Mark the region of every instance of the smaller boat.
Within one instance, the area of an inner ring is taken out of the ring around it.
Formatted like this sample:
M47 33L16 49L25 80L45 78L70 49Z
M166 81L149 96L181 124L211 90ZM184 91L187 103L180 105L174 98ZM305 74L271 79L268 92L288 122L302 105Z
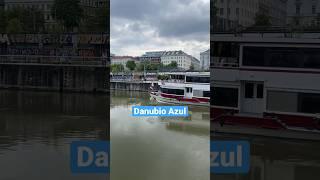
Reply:
M210 106L210 72L191 72L189 73L173 73L165 74L169 77L165 80L160 80L157 85L151 85L149 94L151 98L161 103L176 104L187 105Z

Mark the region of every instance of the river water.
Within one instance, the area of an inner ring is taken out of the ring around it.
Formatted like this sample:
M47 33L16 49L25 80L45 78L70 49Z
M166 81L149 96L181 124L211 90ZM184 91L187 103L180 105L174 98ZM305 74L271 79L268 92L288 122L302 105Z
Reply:
M149 98L148 93L120 92L113 92L111 100L111 180L210 180L209 165L209 125L209 112L208 108L195 108L189 107L191 117L187 118L139 117L131 117L131 105L155 105Z
M211 137L211 141L228 140L244 140L250 142L250 169L249 173L243 174L229 174L231 175L212 174L211 179L214 180L320 180L320 143L315 141L295 140L272 138L267 138L255 136L236 135L226 134L219 134L213 133Z
M96 95L72 93L64 94L48 92L16 91L8 91L0 90L0 180L19 180L23 179L38 180L83 180L87 179L106 180L106 175L75 175L70 172L70 158L69 148L70 142L78 140L108 140L107 131L109 124L107 118L108 112L107 95Z
M109 117L108 99L107 95L99 95L71 93L36 92L28 91L10 91L0 90L0 180L11 180L29 179L36 180L54 180L59 179L63 180L106 179L106 175L73 175L70 170L69 148L70 142L78 140L109 140L108 133L109 123L106 117ZM111 116L111 180L210 180L209 165L209 109L190 107L190 118L136 117L131 116L131 105L154 105L147 93L127 92L111 92ZM214 134L211 140L248 140L251 145L251 168L249 174L237 175L220 175L212 174L211 179L224 180L271 180L275 179L286 180L320 180L320 144L315 142L287 140L272 138L265 138L250 136L242 136L222 134Z

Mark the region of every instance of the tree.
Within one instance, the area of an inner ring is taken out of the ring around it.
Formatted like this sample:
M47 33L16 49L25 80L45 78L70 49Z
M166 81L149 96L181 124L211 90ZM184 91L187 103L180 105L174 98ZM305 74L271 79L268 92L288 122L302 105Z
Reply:
M62 25L66 28L67 31L73 31L73 28L78 27L84 14L83 15L83 10L80 5L80 1L78 0L55 0L51 10L52 14L52 16L56 18L56 20L60 21Z
M9 21L13 20L14 19L19 21L22 28L22 32L29 33L36 33L41 32L44 28L44 24L45 22L43 13L39 10L35 8L28 8L30 9L19 7L15 7L15 8L7 10L5 13L5 17L8 24L9 26ZM11 29L14 26L10 25L11 27L9 28L12 30L14 29Z
M93 14L86 14L83 18L83 22L80 27L80 31L83 32L106 32L108 31L109 21L109 9L107 5L104 5L104 6L97 8L94 12L93 10Z
M271 26L271 22L270 15L269 17L266 13L262 12L258 12L255 17L255 26L264 26L266 27Z
M114 73L123 72L124 70L124 66L121 64L115 64L111 65L111 72Z
M6 31L6 27L7 23L6 14L4 10L0 9L0 33L5 33Z
M14 18L10 20L9 21L6 28L6 32L9 33L22 33L23 31L23 25L20 21L19 19L15 18Z
M171 63L167 65L168 67L173 69L178 67L178 65L176 61L172 61Z
M129 70L133 71L136 67L136 65L135 61L127 61L126 66Z
M194 69L194 65L192 63L189 68L190 71L193 71Z

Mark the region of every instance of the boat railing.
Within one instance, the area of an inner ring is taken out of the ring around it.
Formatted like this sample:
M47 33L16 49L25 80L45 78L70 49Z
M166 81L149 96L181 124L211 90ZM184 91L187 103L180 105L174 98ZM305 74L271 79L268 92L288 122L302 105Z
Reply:
M236 58L222 57L213 57L211 63L211 67L226 67L235 68L239 67L239 63L237 59Z
M170 79L166 80L162 80L163 82L172 83L184 83L185 81L186 80L173 79Z

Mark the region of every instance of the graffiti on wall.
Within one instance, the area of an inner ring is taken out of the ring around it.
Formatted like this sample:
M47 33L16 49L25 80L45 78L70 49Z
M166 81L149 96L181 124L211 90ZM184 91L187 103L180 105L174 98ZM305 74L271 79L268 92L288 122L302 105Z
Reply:
M108 35L106 34L0 34L0 43L15 44L23 43L27 43L40 44L38 43L47 44L77 44L98 45L102 45L107 43L108 41Z
M60 34L62 35L54 34L0 34L0 54L2 55L6 54L13 55L31 55L54 56L76 56L95 57L100 56L107 51L105 48L108 41L108 35L104 34Z

